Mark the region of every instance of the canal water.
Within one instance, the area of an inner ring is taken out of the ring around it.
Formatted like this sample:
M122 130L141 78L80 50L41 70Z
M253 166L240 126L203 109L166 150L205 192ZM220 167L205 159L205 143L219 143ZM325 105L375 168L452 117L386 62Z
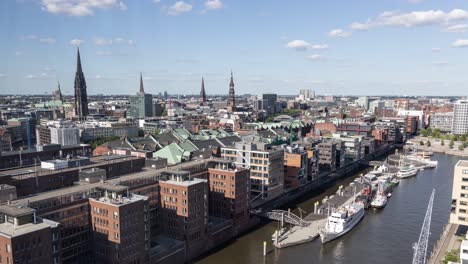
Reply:
M384 209L377 211L372 209L367 211L366 215L358 225L346 235L322 246L319 238L311 242L283 249L275 249L271 242L271 235L277 227L277 222L272 222L239 238L220 250L198 261L199 264L253 263L292 263L296 264L307 263L345 263L349 264L358 263L411 263L413 251L412 246L418 239L432 189L436 188L428 250L429 255L440 236L449 218L454 165L461 158L435 153L433 159L438 160L438 168L420 171L416 177L401 180L400 184L393 191L392 196ZM307 200L297 206L309 213L313 210L313 203L327 195L335 193L339 185L347 184L356 177L352 177L340 182L317 197ZM263 241L268 241L267 256L263 258Z

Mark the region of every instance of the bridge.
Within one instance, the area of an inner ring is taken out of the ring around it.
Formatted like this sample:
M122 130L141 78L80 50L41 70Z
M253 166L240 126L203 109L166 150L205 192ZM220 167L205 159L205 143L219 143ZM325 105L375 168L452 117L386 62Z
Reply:
M272 211L264 213L263 216L272 220L274 220L288 223L294 225L304 227L309 225L310 221L303 220L302 218L294 214L289 211L279 210L272 210Z

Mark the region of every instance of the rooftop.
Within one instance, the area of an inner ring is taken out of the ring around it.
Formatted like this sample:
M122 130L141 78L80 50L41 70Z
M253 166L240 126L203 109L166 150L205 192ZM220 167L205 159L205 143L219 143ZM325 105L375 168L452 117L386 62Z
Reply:
M175 185L182 186L186 187L194 185L201 183L207 183L207 180L203 179L195 178L190 178L192 179L187 179L183 181L169 180L164 181L164 183Z
M119 206L132 203L138 201L143 200L147 200L147 197L138 195L132 195L129 197L112 198L106 197L102 197L97 199L91 198L89 199L91 200L103 203L112 205Z
M8 205L4 205L0 206L0 213L3 214L14 217L19 217L21 216L33 214L35 210L27 207L22 206Z
M9 237L15 237L31 233L40 230L48 228L51 226L45 223L35 223L37 224L32 223L16 226L15 225L11 223L6 222L1 224L0 225L0 235L5 235Z
M459 160L457 164L455 165L458 167L468 167L468 160Z

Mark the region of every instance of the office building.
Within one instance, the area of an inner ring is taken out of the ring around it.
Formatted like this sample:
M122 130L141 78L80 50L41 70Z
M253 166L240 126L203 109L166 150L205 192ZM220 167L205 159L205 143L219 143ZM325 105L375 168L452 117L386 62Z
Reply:
M212 216L228 219L232 219L234 223L235 233L239 233L247 226L249 219L249 198L250 192L249 188L250 184L249 174L249 170L237 166L230 161L222 160L216 160L211 163L215 165L208 169L208 178L210 191L209 196L209 214Z
M284 180L285 184L285 188L297 188L306 183L308 179L309 172L311 168L308 157L308 153L304 149L303 147L298 147L286 146L284 153L284 164L285 178Z
M206 179L193 178L189 171L168 171L161 173L160 188L161 210L161 229L163 234L169 237L177 240L186 241L187 252L190 255L204 247L204 238L208 221L208 183Z
M104 188L104 196L99 198L90 198L89 203L91 215L91 222L94 260L98 263L148 263L149 259L150 235L148 197L134 194L127 195L127 187L118 185L109 185Z
M464 226L468 226L468 160L459 160L454 169L453 183L452 192L452 204L450 217L449 222L453 224L456 224Z
M461 135L468 134L468 100L460 100L455 103L454 104L454 108L452 130L452 134L459 135Z
M149 117L153 116L152 101L152 95L144 92L143 82L141 73L140 76L140 88L139 92L135 95L129 97L130 104L130 108L127 115L130 117L135 118L142 118Z
M80 133L79 129L70 122L58 121L56 122L49 123L50 135L50 144L59 144L63 146L75 145L80 144Z
M3 151L11 151L12 149L12 144L11 135L7 129L5 128L0 127L0 152Z
M232 161L238 166L245 168L250 168L250 183L251 199L254 200L260 198L267 200L272 199L283 193L284 183L284 152L282 148L274 148L269 144L261 142L236 142L234 147L225 147L221 148L221 157Z
M11 205L2 205L0 208L0 244L2 248L0 251L0 259L1 263L13 264L14 263L48 263L57 264L62 262L59 254L60 245L59 240L59 224L49 220L43 220L37 218L35 210L27 207L19 207Z
M277 98L277 94L264 94L263 93L262 98L264 102L263 109L269 113L267 114L275 114L277 111L276 106Z

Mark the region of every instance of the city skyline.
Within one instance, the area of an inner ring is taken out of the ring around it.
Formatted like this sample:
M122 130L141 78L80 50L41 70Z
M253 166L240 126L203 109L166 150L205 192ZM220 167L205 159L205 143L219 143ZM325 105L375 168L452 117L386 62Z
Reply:
M134 94L138 89L138 75L142 71L147 93L155 94L166 91L175 94L199 94L200 80L204 78L206 94L227 94L230 69L236 74L236 90L237 94L260 93L297 94L300 88L314 89L319 94L352 95L464 95L466 79L462 73L468 63L462 59L468 47L468 4L461 1L442 2L405 0L371 4L367 1L348 3L335 2L313 3L302 1L284 3L270 2L240 3L226 0L194 1L143 1L139 2L108 0L96 1L65 1L44 0L40 1L5 1L0 3L3 16L1 29L5 38L0 45L0 53L5 60L0 64L0 85L2 94L52 94L58 80L65 95L72 95L77 45L80 49L89 94Z

